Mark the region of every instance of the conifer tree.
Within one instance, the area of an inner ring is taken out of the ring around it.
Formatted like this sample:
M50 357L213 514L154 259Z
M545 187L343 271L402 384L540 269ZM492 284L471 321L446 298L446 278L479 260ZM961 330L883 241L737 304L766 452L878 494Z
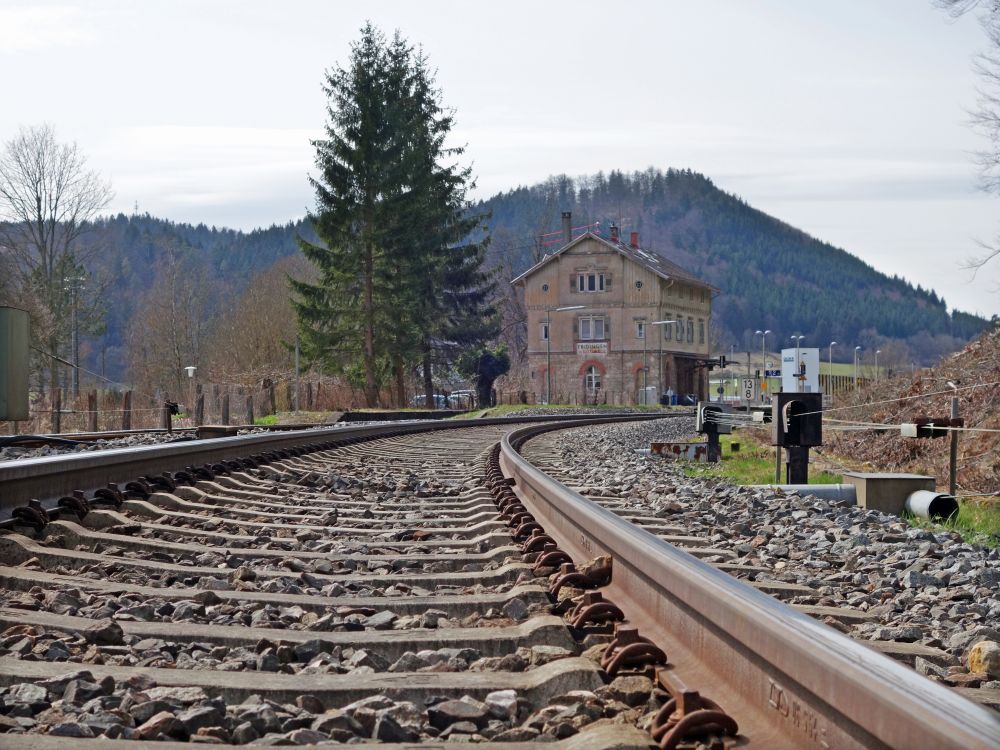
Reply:
M481 216L466 216L466 192L472 173L448 162L463 152L444 145L453 120L443 109L426 58L397 33L389 43L370 23L362 29L362 39L353 47L349 66L328 72L324 89L329 97L327 139L315 142L320 178L312 181L317 195L317 210L310 217L320 242L299 241L304 255L319 267L320 278L316 285L292 281L306 356L332 370L363 377L366 402L372 407L378 403L380 387L392 376L401 401L405 372L421 360L428 374L431 352L478 341L496 331L495 317L485 303L493 284L481 269L487 242L466 240L482 223Z

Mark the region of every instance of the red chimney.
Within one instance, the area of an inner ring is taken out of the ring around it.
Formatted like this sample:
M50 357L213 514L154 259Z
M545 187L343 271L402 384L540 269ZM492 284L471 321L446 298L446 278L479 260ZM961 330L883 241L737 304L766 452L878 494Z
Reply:
M612 223L610 227L610 238L611 242L618 243L619 241L619 230L618 226Z
M639 233L635 231L630 233L630 246L634 249L639 249Z

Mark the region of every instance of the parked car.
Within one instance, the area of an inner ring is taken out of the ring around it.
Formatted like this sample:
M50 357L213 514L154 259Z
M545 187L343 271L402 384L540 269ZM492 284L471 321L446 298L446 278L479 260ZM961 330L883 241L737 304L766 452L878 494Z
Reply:
M421 408L426 408L427 404L426 394L420 394L411 399L411 406ZM444 394L439 394L433 394L434 404L434 408L441 409L446 408L447 399Z

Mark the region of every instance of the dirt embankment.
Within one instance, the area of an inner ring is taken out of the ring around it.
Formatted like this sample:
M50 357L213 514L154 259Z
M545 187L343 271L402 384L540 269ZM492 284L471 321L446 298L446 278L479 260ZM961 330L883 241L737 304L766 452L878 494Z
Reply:
M1000 329L999 325L958 352L944 359L935 367L912 376L898 376L869 386L838 400L827 413L824 438L825 451L867 464L875 470L919 473L937 476L939 488L947 488L950 438L910 439L901 437L898 430L835 431L831 428L847 426L831 420L896 425L913 421L920 416L948 417L953 393L947 381L957 384L960 412L966 427L1000 431ZM960 432L957 478L959 494L1000 493L1000 432L968 432Z

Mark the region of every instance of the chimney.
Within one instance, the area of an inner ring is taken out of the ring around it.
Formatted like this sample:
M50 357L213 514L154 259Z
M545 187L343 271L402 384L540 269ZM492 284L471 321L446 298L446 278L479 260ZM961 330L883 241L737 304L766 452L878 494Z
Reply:
M639 249L639 233L635 231L630 233L630 244L631 248L635 249Z
M619 241L619 229L616 224L612 223L610 226L610 238L611 242L618 243Z
M564 243L569 244L572 239L572 221L571 219L572 215L570 211L563 211L561 215L562 217L562 227Z

